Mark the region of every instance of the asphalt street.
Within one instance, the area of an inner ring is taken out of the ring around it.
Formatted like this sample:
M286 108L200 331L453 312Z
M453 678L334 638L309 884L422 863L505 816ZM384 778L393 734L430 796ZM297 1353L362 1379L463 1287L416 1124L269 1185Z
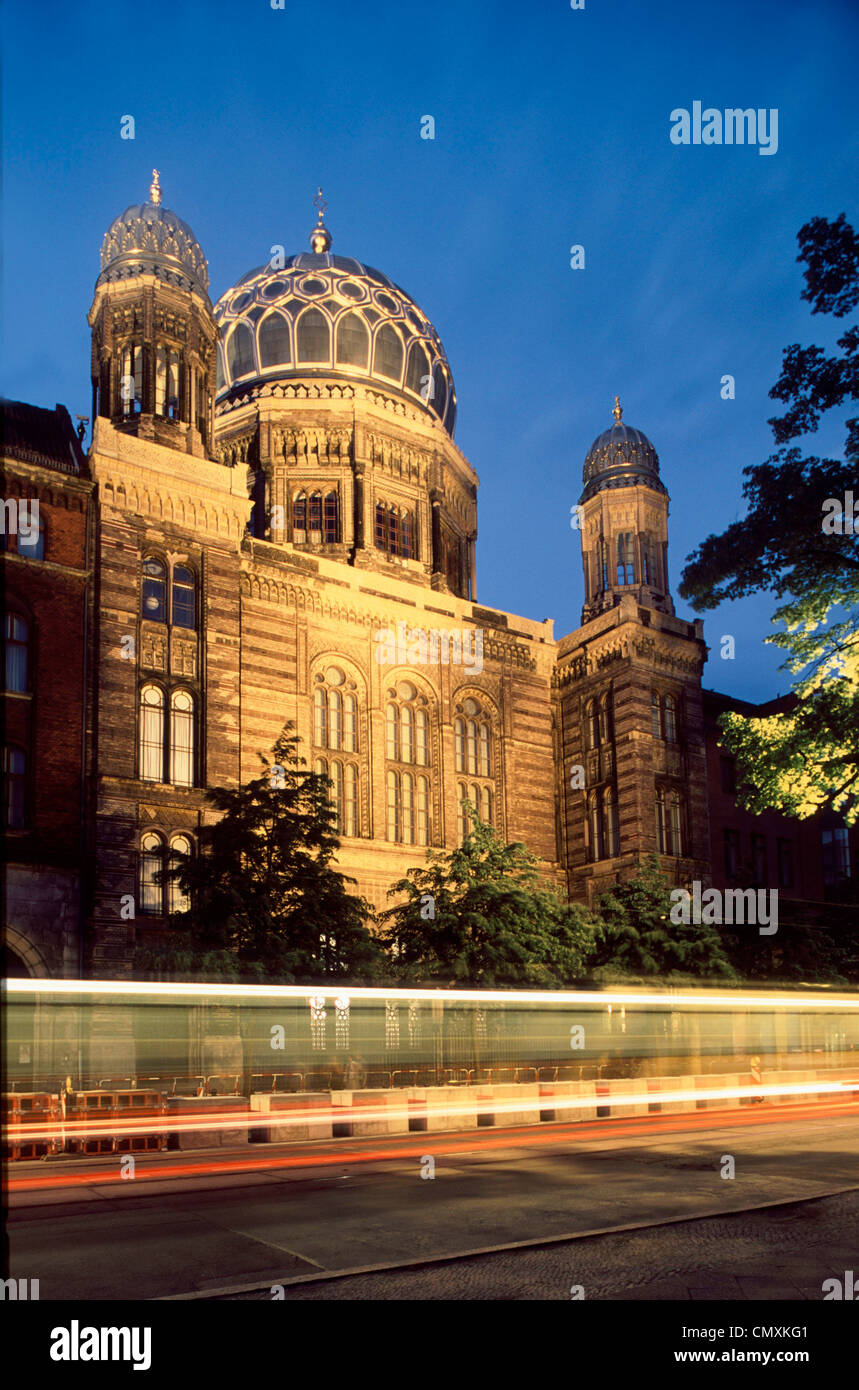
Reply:
M693 1297L704 1287L715 1297L811 1297L825 1278L856 1267L854 1194L811 1206L730 1217L725 1214L774 1202L799 1202L859 1186L856 1106L825 1117L738 1112L586 1125L563 1125L382 1140L343 1140L304 1146L268 1146L262 1154L197 1153L147 1155L134 1180L117 1182L119 1156L66 1165L16 1164L8 1221L11 1275L40 1279L41 1299L138 1299L243 1293L308 1276L461 1255L514 1242L531 1242L662 1222L684 1224L572 1243L581 1254L573 1258L557 1245L458 1262L463 1284L452 1283L451 1267L360 1275L348 1293L348 1281L288 1288L288 1297L568 1298L571 1283L585 1284L588 1298ZM816 1222L817 1239L806 1238L806 1222ZM74 1188L29 1185L63 1181ZM251 1171L229 1171L251 1161Z

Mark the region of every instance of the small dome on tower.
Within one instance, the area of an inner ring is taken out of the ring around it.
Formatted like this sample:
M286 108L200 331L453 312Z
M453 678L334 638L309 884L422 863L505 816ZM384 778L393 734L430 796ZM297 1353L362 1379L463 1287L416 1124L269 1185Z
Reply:
M95 285L113 283L142 274L154 274L166 282L199 292L208 298L209 275L206 258L190 227L173 212L161 205L161 192L158 171L153 171L149 201L141 205L131 205L113 222L105 235L101 251L101 272Z
M599 492L609 488L643 485L662 493L667 491L659 476L659 460L654 446L641 431L622 422L622 409L616 395L613 413L615 423L596 438L588 451L583 470L584 490L580 499L582 503Z

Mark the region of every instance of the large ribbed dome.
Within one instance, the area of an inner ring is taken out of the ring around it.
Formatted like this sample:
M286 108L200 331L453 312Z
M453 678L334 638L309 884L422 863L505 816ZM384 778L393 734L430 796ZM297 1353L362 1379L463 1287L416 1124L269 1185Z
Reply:
M587 453L583 470L584 490L580 499L581 504L604 489L644 485L662 493L667 491L659 476L659 460L654 446L641 431L622 422L620 405L615 397L615 423L596 438Z
M113 222L105 235L101 250L101 270L96 285L118 281L141 274L154 274L166 282L188 289L195 289L208 298L209 279L206 258L190 227L175 214L160 204L161 193L157 173L153 172L153 181L150 191L150 202L130 206Z
M453 378L438 332L410 296L384 274L354 259L333 255L326 249L279 259L250 271L218 300L213 313L221 329L217 398L220 405L249 387L262 389L264 394L283 395L281 384L316 376L356 380L405 397L442 423L452 438L455 428L456 402ZM330 246L330 235L320 223L311 242L317 247Z

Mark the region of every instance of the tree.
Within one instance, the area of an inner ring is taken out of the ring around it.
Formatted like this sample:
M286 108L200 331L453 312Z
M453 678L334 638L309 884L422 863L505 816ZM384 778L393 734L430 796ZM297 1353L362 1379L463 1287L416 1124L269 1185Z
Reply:
M598 975L662 976L674 972L690 975L732 977L734 973L725 955L718 934L710 924L684 924L671 922L671 890L656 855L651 854L644 859L635 875L625 882L615 884L602 893L596 907L603 922L594 961Z
M846 419L845 461L802 456L799 446L779 448L765 463L744 469L747 514L719 536L710 535L689 558L681 579L680 594L699 611L715 608L721 602L766 589L787 600L774 611L773 624L779 628L766 639L789 654L783 668L792 672L797 700L790 710L758 719L729 712L720 718L724 746L736 755L742 804L755 813L768 809L805 818L824 808L835 810L851 825L859 814L859 423L855 417ZM769 395L789 405L785 415L769 420L778 445L816 431L824 413L859 401L859 325L854 324L836 341L841 354L828 355L821 347L793 345L785 349L781 376ZM797 234L806 284L802 294L813 310L840 319L859 302L859 239L842 213L834 222L816 217Z
M245 977L276 978L285 982L313 982L323 979L374 979L381 969L382 955L364 922L373 915L368 904L346 890L350 880L330 866L339 842L333 828L336 817L328 798L328 778L305 770L297 749L299 740L287 723L272 750L272 761L259 754L263 772L240 788L210 788L206 798L221 815L217 822L200 830L200 853L165 872L189 898L191 907L170 920L180 934L174 958L186 949L192 962L210 961L211 970L228 970L231 959Z
M492 827L481 822L474 807L465 803L472 827L461 847L449 852L431 851L426 868L413 868L389 890L389 897L405 893L405 900L379 915L386 925L381 938L392 953L403 984L435 980L479 987L525 986L547 988L567 986L585 973L594 938L595 923L585 907L566 904L540 881L536 859L522 843L504 844Z

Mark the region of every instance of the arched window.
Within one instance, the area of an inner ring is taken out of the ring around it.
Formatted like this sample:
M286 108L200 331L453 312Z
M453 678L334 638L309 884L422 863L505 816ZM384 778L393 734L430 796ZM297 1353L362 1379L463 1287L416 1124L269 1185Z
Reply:
M304 543L307 539L307 495L303 492L295 497L293 505L293 540L297 543Z
M396 705L388 704L386 711L386 756L388 760L399 761L399 711Z
M597 544L598 591L605 592L609 587L608 562L608 545L602 537Z
M604 856L604 845L602 816L597 792L591 792L588 799L588 811L590 834L590 855L592 860L601 860Z
M143 355L142 346L127 345L122 354L122 369L120 383L120 409L123 414L130 415L140 412L142 403Z
M416 780L417 794L417 830L416 841L418 845L428 846L430 842L429 793L429 785L428 780L424 775L419 775Z
M309 501L309 540L314 543L320 543L322 539L322 493L317 491L311 494Z
M194 702L190 693L183 690L175 690L171 698L170 767L170 781L173 785L189 787L194 783Z
M601 745L613 741L613 735L611 703L609 694L605 693L600 697L598 710L599 716L599 738Z
M444 418L447 396L447 383L440 363L436 362L433 369L432 378L433 387L429 403L440 419Z
M12 744L4 746L4 827L8 829L21 829L25 827L27 818L27 753L23 747Z
M414 554L413 531L413 521L411 513L407 512L402 512L400 519L400 553L402 557L408 559L413 558Z
M297 331L297 358L299 363L329 362L331 357L330 332L328 321L318 308L312 307L304 312L298 320Z
M393 380L400 380L403 372L403 347L401 339L391 324L385 324L377 331L375 343L374 372Z
M658 739L662 738L661 700L658 692L652 690L651 699L651 730L653 738Z
M471 822L466 808L468 799L468 791L465 783L461 783L457 785L458 809L458 842L461 847L471 830Z
M414 782L412 775L408 773L404 773L401 780L402 792L402 839L404 843L412 845L415 841L415 815Z
M345 751L356 752L358 748L357 719L357 702L354 695L346 694L344 698L344 727L343 747Z
M398 774L392 770L388 770L386 779L387 797L387 814L386 821L387 841L397 843L400 839L400 810L399 781Z
M156 349L155 394L155 413L161 416L174 419L179 418L179 400L180 360L178 352L160 344Z
M596 700L592 698L586 702L584 719L585 747L588 751L595 749L598 745L599 735L597 704Z
M227 358L230 375L233 381L254 372L253 338L249 327L244 323L240 322L234 328L228 341L227 350Z
M428 748L428 723L427 714L424 709L418 708L415 712L415 762L419 765L425 766L429 763Z
M327 691L318 685L313 694L314 720L314 744L318 747L327 747Z
M668 852L676 856L682 855L684 851L683 846L683 819L681 797L677 791L671 791L668 800L668 820L670 839L670 848Z
M414 541L414 518L412 513L377 501L375 512L375 544L376 548L404 558L415 558L416 552Z
M192 571L186 567L175 565L172 574L172 625L192 630L196 628L196 590L195 577Z
M361 315L353 311L348 313L338 321L336 335L336 355L338 363L355 366L366 369L368 365L369 351L369 332Z
M30 666L30 625L28 619L20 612L7 610L5 617L4 632L5 654L5 688L7 692L24 693L29 692Z
M480 812L481 820L488 825L492 825L492 790L487 786L483 786L481 789Z
M342 832L345 836L354 837L358 836L358 769L353 763L347 763L345 769L345 788L344 815Z
M466 724L466 745L467 755L466 760L467 764L466 769L469 773L475 774L477 771L477 725L475 719L469 719Z
M163 915L164 886L159 878L165 866L165 848L163 838L155 832L149 831L142 835L139 860L139 882L138 909L141 914L154 915Z
M169 866L172 871L182 866L183 860L189 860L193 852L192 842L187 835L175 835L170 839L169 854ZM188 911L191 905L189 893L183 888L177 880L171 877L168 881L168 910L170 914Z
M164 692L160 687L153 685L146 685L141 688L140 701L139 732L139 755L140 779L145 781L164 782L165 725Z
M336 817L333 828L339 833L343 830L343 796L344 792L343 777L343 764L338 760L333 760L330 769L331 786L330 797L332 807L335 811Z
M653 586L658 586L658 575L656 549L653 537L645 534L642 539L642 553L644 569L644 583Z
M632 533L620 533L617 538L617 585L630 585L634 583L634 538Z
M675 698L671 695L664 696L663 712L665 741L669 743L673 743L677 742L677 732L676 703Z
M611 858L616 857L619 852L619 841L618 808L613 788L606 788L603 793L603 808L604 842L606 857Z
M479 729L479 775L485 777L490 777L490 730L489 725L485 723L481 723Z
M400 709L400 760L411 764L415 761L414 754L414 711L407 705Z
M454 722L455 754L455 771L462 772L466 771L465 756L465 721L461 717L457 717Z
M288 322L282 314L276 312L271 314L264 319L258 330L258 341L260 364L262 369L291 362L291 353Z
M142 605L141 616L150 621L167 623L167 572L165 564L157 558L151 557L144 560L143 564Z
M329 721L327 746L332 749L340 749L342 745L343 726L342 703L342 698L339 690L330 690L328 694L328 705Z
M408 389L426 399L430 377L429 361L423 348L419 342L414 342L411 347L409 353L408 364L405 384Z
M336 491L332 490L325 495L323 505L323 517L324 539L325 543L336 543L339 538L338 515L338 497Z

